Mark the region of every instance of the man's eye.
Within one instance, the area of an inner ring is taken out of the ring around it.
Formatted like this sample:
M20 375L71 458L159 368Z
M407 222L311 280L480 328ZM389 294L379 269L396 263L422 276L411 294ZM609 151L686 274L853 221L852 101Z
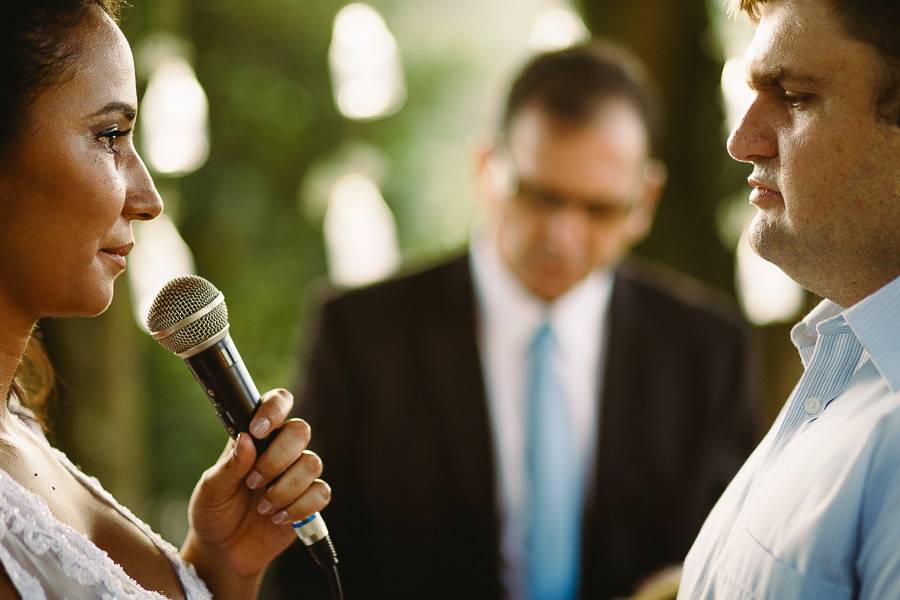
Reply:
M547 210L553 210L561 208L565 203L559 198L551 194L538 192L531 195L531 200L533 204L542 209Z
M605 222L615 220L628 214L632 208L631 204L616 205L614 204L599 204L585 207L588 215L595 221Z
M116 145L118 139L128 137L131 133L133 129L121 130L116 126L105 129L98 134L98 140L104 144L109 152L117 154L119 151Z
M516 195L521 201L535 209L548 210L557 208L563 204L561 200L548 192L538 189L533 189L532 187L520 182L517 191Z
M810 95L785 90L782 94L782 100L792 108L801 108L809 101Z

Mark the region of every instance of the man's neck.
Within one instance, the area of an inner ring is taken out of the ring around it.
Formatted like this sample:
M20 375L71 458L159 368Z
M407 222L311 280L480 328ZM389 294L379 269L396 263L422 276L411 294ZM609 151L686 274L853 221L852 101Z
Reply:
M872 274L866 277L853 277L840 282L829 290L823 290L823 293L819 293L815 290L810 290L844 308L848 308L867 298L900 276L900 272Z

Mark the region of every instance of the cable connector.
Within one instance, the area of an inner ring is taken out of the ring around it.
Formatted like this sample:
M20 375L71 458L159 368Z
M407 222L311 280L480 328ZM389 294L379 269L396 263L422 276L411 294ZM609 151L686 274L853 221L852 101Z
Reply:
M343 595L340 578L337 566L339 561L335 548L330 538L329 533L324 521L317 512L305 519L293 523L292 526L296 534L306 547L316 563L326 574L328 578L332 600L343 600Z
M326 537L307 547L308 550L318 565L324 569L337 564L339 562L335 548L330 537Z

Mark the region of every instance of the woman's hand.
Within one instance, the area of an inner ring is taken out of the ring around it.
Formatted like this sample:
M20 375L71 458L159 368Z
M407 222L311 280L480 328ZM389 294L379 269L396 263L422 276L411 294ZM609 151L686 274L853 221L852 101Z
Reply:
M197 569L217 597L214 580L224 577L232 593L241 580L255 587L266 566L296 538L290 524L326 507L331 497L330 487L319 478L323 467L319 456L306 449L310 439L310 427L300 419L285 420L293 404L293 397L287 390L277 389L265 393L249 428L254 438L262 439L278 428L275 437L264 453L258 457L250 435L242 432L235 441L230 440L219 460L203 474L192 495L189 508L190 529L182 553Z

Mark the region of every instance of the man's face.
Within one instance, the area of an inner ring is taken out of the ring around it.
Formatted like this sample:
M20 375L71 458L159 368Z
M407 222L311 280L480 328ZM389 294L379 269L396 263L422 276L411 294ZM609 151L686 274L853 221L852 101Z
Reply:
M848 37L827 3L820 0L775 0L762 5L759 25L747 54L748 78L756 97L727 143L733 158L753 164L750 201L758 209L750 230L751 244L762 257L775 263L806 288L847 307L900 274L900 238L897 234L900 212L900 128L877 117L874 102L878 74L876 51L868 45Z
M602 103L588 121L577 125L561 122L549 116L539 106L526 106L514 117L509 130L507 151L491 157L485 167L495 175L505 173L504 184L493 185L491 190L499 251L506 265L532 294L548 302L556 300L595 269L614 266L631 246L646 234L651 223L655 202L662 185L662 168L649 164L646 130L639 116L629 103L621 100L609 100Z

